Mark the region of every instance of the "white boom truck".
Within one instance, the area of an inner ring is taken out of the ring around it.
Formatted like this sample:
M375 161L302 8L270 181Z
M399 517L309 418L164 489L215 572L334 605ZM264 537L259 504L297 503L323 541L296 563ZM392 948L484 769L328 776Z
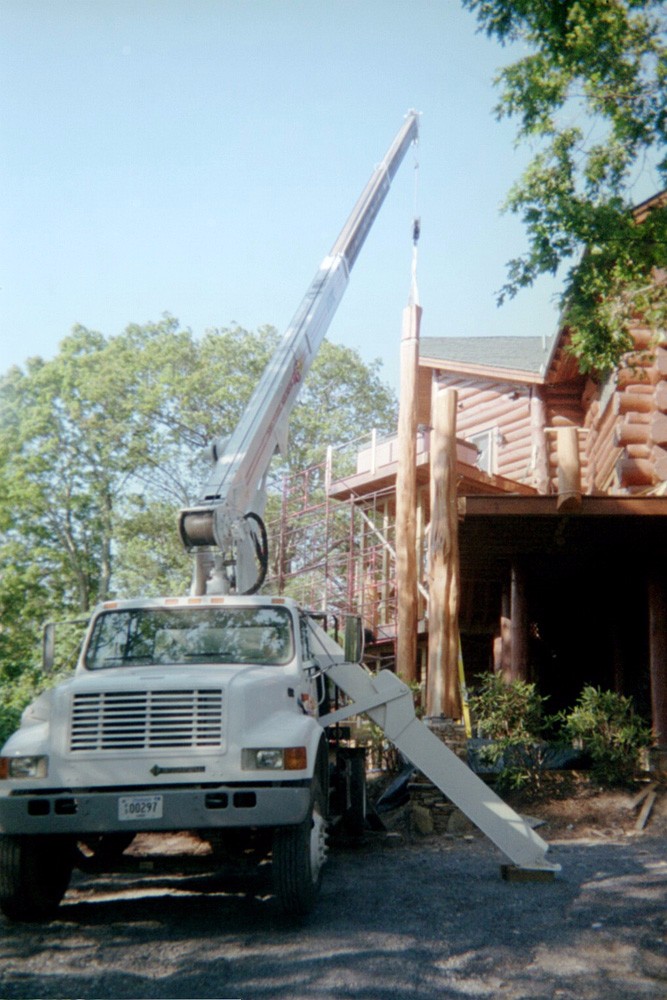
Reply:
M332 815L357 833L363 828L365 812L364 761L357 751L335 743L341 721L365 712L415 765L476 823L518 867L544 872L557 869L545 859L547 845L415 717L410 690L389 670L372 676L362 665L360 620L347 619L344 647L320 625L320 619L287 598L258 595L266 568L266 534L262 522L264 481L275 449L285 447L289 414L346 285L351 268L407 149L417 139L418 115L410 111L386 155L373 174L330 254L325 258L230 440L213 445L213 469L199 502L180 514L179 533L196 561L190 596L105 602L91 616L73 677L41 694L23 713L21 725L2 748L0 759L0 909L11 920L49 919L66 891L74 866L90 871L169 869L259 874L270 870L273 892L286 913L306 914L315 903L327 850L327 825ZM124 852L138 833L186 832L199 839L196 853L151 859Z

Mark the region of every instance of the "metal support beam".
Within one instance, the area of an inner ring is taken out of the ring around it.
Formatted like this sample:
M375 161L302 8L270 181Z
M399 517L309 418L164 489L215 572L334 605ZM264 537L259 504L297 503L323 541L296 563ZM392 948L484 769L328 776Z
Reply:
M364 712L426 777L435 785L520 869L558 872L561 867L546 860L547 845L520 816L514 811L416 717L410 689L394 673L384 670L373 676L355 663L337 663L326 669L327 676L353 701L348 706L320 719L322 726Z

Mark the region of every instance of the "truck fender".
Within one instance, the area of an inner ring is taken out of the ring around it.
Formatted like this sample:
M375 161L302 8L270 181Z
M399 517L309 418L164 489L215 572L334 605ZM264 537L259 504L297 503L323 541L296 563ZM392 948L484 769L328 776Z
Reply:
M272 747L305 746L307 751L307 766L305 774L301 773L304 777L312 778L318 766L318 755L323 751L326 761L326 739L322 728L315 717L307 715L296 715L292 712L283 711L273 713L270 719L263 720L261 724L246 732L243 737L243 744L248 747ZM294 777L300 772L293 772ZM324 751L319 750L322 746Z

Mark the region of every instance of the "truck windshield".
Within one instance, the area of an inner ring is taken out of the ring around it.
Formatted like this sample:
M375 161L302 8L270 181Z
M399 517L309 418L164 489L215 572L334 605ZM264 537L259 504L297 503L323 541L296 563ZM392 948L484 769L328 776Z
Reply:
M285 665L294 655L292 619L288 608L272 607L143 608L121 609L102 613L97 619L85 656L85 665L89 670L146 664L218 663Z

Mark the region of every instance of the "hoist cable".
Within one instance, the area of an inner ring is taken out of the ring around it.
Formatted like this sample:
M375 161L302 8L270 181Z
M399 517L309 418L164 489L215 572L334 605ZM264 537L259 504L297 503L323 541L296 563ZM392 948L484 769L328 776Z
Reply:
M250 533L257 561L259 565L259 570L257 578L255 582L250 588L243 592L246 595L252 595L258 592L264 582L267 574L269 558L267 530L263 521L259 515L253 512L249 512L244 515L244 520L251 521L255 524L259 531L259 538L253 530Z
M411 305L419 305L419 296L416 273L417 267L417 249L418 243L421 233L421 220L418 214L419 184L419 162L417 156L416 149L414 149L414 174L413 197L413 215L412 238L413 246L411 272L411 283L409 301Z

